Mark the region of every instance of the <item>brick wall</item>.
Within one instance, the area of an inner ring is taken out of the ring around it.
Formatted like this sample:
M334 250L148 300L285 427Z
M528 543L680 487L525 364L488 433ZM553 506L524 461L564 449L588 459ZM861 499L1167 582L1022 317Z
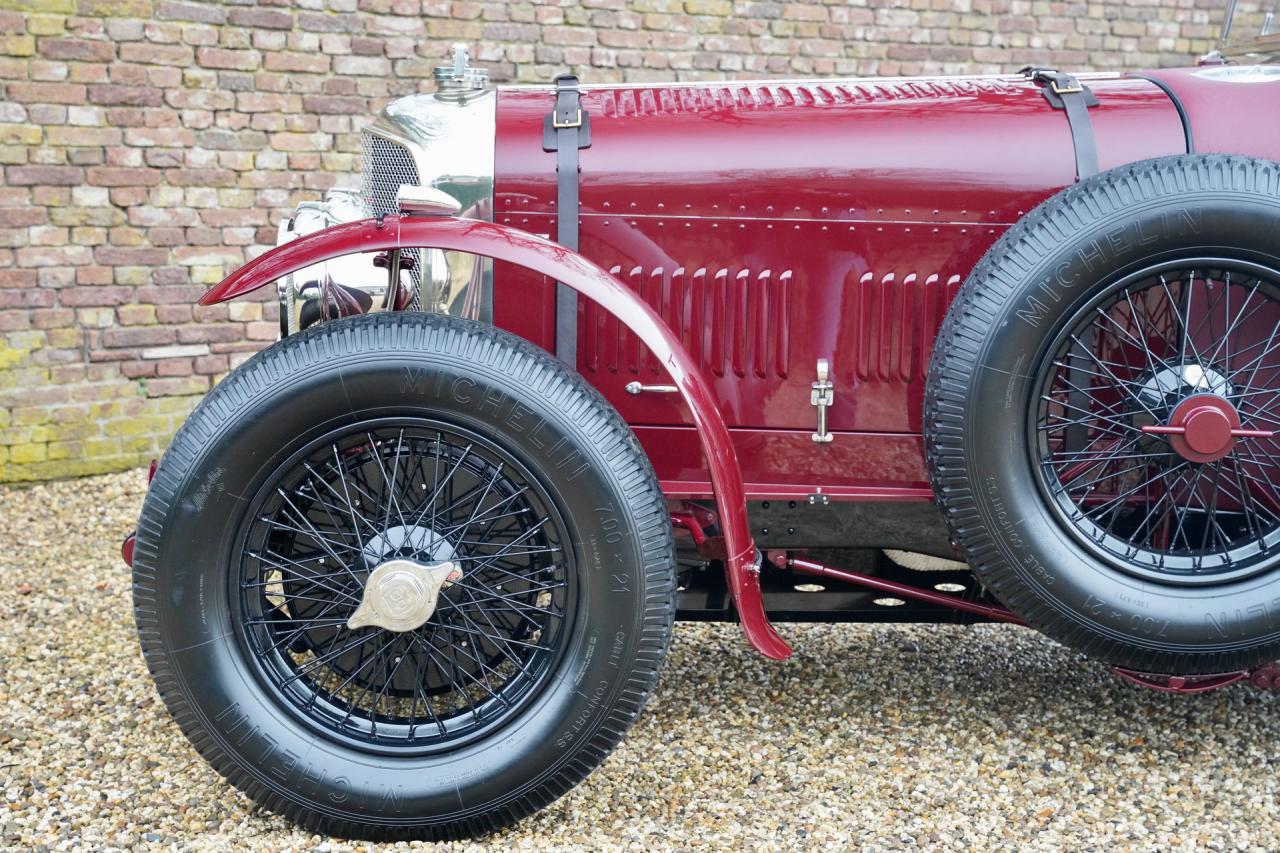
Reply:
M1221 1L1047 2L1020 0L906 0L902 2L750 2L746 0L589 0L580 4L427 0L315 0L203 3L175 0L0 0L0 478L0 482L69 476L122 468L157 455L183 417L219 376L275 337L275 307L263 301L194 309L201 290L272 243L280 216L334 184L353 185L361 124L389 98L429 88L430 73L452 41L468 41L497 80L545 80L569 66L590 81L732 76L917 74L1010 70L1030 62L1079 69L1181 65L1210 48L1221 18Z

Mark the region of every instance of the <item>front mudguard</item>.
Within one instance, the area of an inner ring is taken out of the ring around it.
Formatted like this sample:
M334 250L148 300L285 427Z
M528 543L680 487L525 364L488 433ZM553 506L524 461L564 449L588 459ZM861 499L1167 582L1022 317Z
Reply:
M668 372L690 410L707 461L727 550L726 571L738 614L748 641L765 656L780 660L790 657L791 649L772 627L765 613L759 583L760 556L749 531L743 479L731 438L708 384L679 341L655 311L610 274L576 252L528 232L489 222L437 216L391 216L336 225L279 245L234 272L200 298L200 305L219 304L250 292L309 265L348 254L418 248L458 251L508 262L559 281L613 315L646 345Z

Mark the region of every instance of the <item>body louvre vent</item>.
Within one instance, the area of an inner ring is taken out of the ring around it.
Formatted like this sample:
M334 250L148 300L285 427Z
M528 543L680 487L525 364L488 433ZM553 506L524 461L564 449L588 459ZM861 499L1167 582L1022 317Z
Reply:
M867 104L906 100L939 100L969 97L983 93L1005 93L1015 91L1020 83L998 77L948 80L833 81L821 83L763 83L624 88L589 91L585 99L588 108L608 117L639 117L666 114L771 109L804 106Z
M867 271L846 287L844 316L856 327L856 346L853 358L853 374L858 380L892 382L922 379L926 376L934 339L947 309L960 287L962 277L953 274L944 280L939 274L931 274L923 278L913 272L900 277L892 273L879 276Z
M790 306L793 273L788 269L780 272L678 267L674 269L633 267L627 270L615 265L610 272L630 287L661 316L679 338L695 362L715 376L754 377L760 379L786 378L790 353ZM586 371L662 377L667 374L636 336L621 326L616 318L587 301L581 340L585 343L583 365Z

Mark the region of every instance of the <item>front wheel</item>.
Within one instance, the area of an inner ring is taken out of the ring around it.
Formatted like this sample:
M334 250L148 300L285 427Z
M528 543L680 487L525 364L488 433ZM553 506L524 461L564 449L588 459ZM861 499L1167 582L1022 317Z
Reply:
M140 517L134 563L135 610L144 653L167 707L201 754L223 775L261 804L317 830L342 836L443 838L487 832L544 806L580 781L621 738L653 688L670 636L674 607L672 538L657 480L631 432L596 392L541 351L498 330L454 318L403 313L346 319L288 338L234 372L196 409L163 458Z

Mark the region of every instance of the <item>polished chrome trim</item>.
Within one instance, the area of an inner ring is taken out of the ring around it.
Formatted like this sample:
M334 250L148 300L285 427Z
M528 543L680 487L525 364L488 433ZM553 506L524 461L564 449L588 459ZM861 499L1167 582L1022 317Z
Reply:
M816 410L816 431L811 434L812 441L819 444L830 443L833 439L833 435L828 429L828 410L834 403L834 384L830 379L830 368L828 359L821 358L816 361L816 381L811 383L811 404Z
M1014 73L995 74L943 75L884 77L852 77L772 78L695 80L652 82L622 82L598 83L582 82L580 87L584 94L594 91L640 90L714 87L732 89L766 86L780 88L791 86L835 86L857 84L876 86L906 83L991 81L1026 84L1026 78ZM555 86L545 83L520 83L498 85L497 91L529 92L535 90L554 94ZM1112 71L1093 71L1074 74L1081 81L1124 80L1124 72Z
M1237 4L1237 0L1228 0L1224 15L1222 26L1217 44L1218 51L1221 51L1226 45L1229 39L1233 20Z
M467 44L455 43L451 50L451 64L435 67L433 73L437 87L436 95L441 100L464 101L471 99L488 87L489 73L487 69L470 67Z
M1200 78L1219 82L1236 84L1269 83L1280 82L1280 66L1270 65L1251 65L1247 66L1233 65L1222 65L1195 71L1193 75Z
M638 395L642 393L677 393L680 389L674 385L660 384L643 384L637 381L631 381L625 387L625 391L630 394L634 395Z
M392 252L391 270L380 268L376 259L378 253L358 253L323 261L283 276L277 280L277 294L280 312L280 337L284 338L303 330L304 313L311 312L310 325L332 319L328 313L330 304L338 304L334 289L341 288L354 296L356 303L341 300L349 313L355 311L357 304L363 312L387 311L404 291L412 295L413 277L399 269L399 252ZM365 217L363 204L356 191L336 188L328 190L323 201L304 201L297 206L293 214L279 223L277 245L335 225L359 220ZM392 281L400 281L399 288L391 288Z
M1273 31L1276 13L1280 10L1280 3L1272 2L1269 10L1262 4L1258 4L1257 8L1239 9L1236 0L1229 0L1225 8L1222 26L1216 48L1209 56L1222 60L1249 58L1255 62L1274 62L1280 55L1280 34ZM1236 16L1241 10L1251 17L1256 14L1261 15L1256 32L1240 33L1239 28L1246 15ZM1202 64L1208 64L1202 59Z
M486 89L464 98L431 94L411 95L391 102L363 132L404 147L414 161L420 186L441 191L460 204L460 217L493 222L496 121L496 91ZM493 261L487 258L474 258L472 270L463 270L457 258L445 259L445 253L423 252L421 277L426 288L428 282L460 278L468 287L475 286L480 292L466 300L475 319L492 323ZM450 261L444 271L435 269L443 260Z
M455 216L461 212L461 205L458 200L444 192L432 187L402 185L397 194L396 200L398 209L402 214L411 215L442 216Z

